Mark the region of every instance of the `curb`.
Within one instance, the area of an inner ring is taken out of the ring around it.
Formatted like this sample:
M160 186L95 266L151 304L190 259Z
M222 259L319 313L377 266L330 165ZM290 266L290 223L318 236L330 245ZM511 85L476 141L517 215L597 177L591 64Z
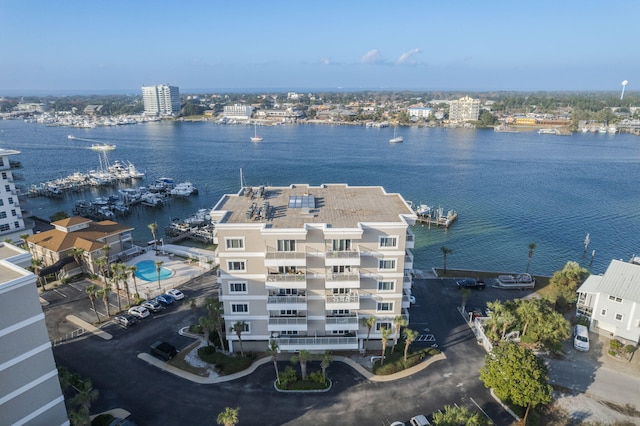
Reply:
M112 335L85 321L81 319L74 315L66 315L66 319L74 324L83 328L95 335L105 340L112 340Z

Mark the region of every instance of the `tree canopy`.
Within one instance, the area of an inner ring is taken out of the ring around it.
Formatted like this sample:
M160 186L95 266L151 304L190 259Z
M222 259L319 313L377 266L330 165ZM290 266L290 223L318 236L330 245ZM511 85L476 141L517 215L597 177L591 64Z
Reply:
M526 417L530 407L551 402L552 396L552 387L548 384L549 378L547 369L542 360L535 355L531 350L511 342L502 342L485 356L485 365L480 371L480 378L487 388L492 388L498 398L508 401L522 407L527 407L527 413L524 420L526 425Z
M482 416L480 412L470 410L465 407L454 405L445 405L444 411L434 412L432 424L438 426L457 426L461 425L470 426L487 426L492 424L488 419Z
M586 269L581 267L577 262L569 261L561 271L556 271L550 280L551 292L551 300L561 307L565 307L576 302L577 297L577 289L589 275L589 273Z

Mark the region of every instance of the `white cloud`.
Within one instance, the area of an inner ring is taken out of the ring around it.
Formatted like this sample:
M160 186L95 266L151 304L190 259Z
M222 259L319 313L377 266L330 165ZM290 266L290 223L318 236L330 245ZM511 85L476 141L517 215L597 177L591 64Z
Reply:
M363 63L378 63L382 62L382 60L379 52L377 49L373 49L368 52L361 58L360 62Z
M420 53L420 49L415 48L407 52L402 53L395 63L400 64L415 64L416 62L416 58L415 60L414 55Z

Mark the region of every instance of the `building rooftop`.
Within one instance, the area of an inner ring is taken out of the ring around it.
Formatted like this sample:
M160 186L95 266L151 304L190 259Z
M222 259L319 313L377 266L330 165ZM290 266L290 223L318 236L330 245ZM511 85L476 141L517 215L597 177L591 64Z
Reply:
M269 187L243 188L237 195L227 194L216 204L211 213L212 218L220 223L248 224L261 223L276 228L300 228L309 223L327 224L334 228L355 228L361 222L373 223L408 222L412 223L416 216L400 194L386 193L384 188L378 186L364 187L351 187L345 184L337 184L321 185L316 187L296 184L288 187Z

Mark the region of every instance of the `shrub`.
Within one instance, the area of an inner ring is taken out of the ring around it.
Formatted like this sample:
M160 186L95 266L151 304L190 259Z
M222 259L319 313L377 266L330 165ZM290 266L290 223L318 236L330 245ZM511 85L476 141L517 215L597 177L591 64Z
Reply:
M623 348L623 343L615 339L612 339L610 342L610 347L613 351L617 352Z
M322 384L325 382L322 372L323 371L318 370L313 372L308 375L308 379L315 382Z
M66 277L64 279L63 277L60 281L62 285L68 284L70 282L70 278Z
M198 349L198 355L201 360L214 365L220 374L226 375L247 369L256 358L255 353L248 353L243 357L239 355L237 356L229 356L221 352L216 352L215 346L206 346Z
M198 334L202 334L202 329L200 325L193 324L189 326L189 332L191 333Z
M636 348L634 345L626 345L624 348L624 352L628 354L630 354L634 352Z
M617 352L611 349L609 351L608 349L608 354L614 356L618 355L617 354Z
M284 371L279 372L279 389L288 389L289 384L293 382L297 381L297 377L296 372L291 366L287 366Z

